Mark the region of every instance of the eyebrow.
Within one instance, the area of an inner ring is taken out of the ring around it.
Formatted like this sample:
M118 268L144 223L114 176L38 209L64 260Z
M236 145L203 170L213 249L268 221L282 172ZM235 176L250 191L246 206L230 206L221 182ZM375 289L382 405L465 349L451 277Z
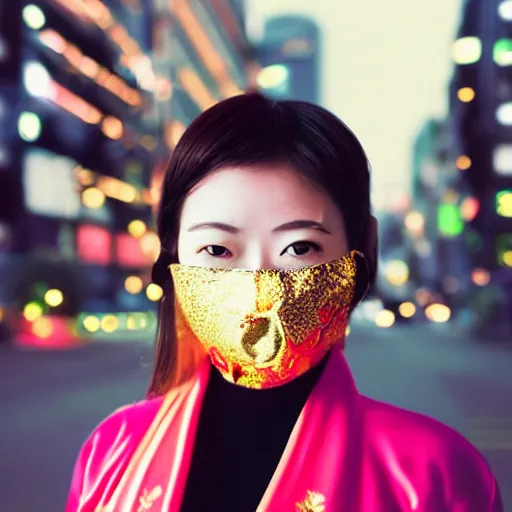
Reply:
M309 220L296 220L281 225L275 228L272 232L278 232L295 230L302 229L314 229L329 235L333 233L328 230L320 223L315 221Z
M206 222L193 225L187 230L190 232L195 231L203 229L215 229L235 234L240 232L240 229L234 226L219 222Z
M302 229L314 229L329 235L333 233L328 230L319 222L310 220L296 220L281 225L273 229L273 232L281 232ZM205 222L197 224L191 226L188 230L190 232L205 229L214 229L234 234L241 232L240 228L227 224L219 222Z

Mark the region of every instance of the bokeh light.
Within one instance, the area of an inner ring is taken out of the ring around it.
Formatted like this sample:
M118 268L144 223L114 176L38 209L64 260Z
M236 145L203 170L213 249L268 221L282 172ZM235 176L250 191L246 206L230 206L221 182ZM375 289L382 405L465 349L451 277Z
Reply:
M44 311L42 305L37 302L30 302L25 305L23 312L24 317L27 321L32 322L38 318L42 316Z
M394 312L385 309L377 313L375 320L377 327L384 328L388 328L393 326L396 318Z
M163 296L163 292L162 288L158 285L154 283L150 283L152 284L149 284L146 290L146 294L149 300L154 302L158 302Z
M147 227L145 223L141 220L136 219L136 220L131 221L128 226L128 231L132 236L136 238L140 238L146 233L147 229Z
M449 307L443 304L430 304L425 310L425 314L427 318L432 322L437 323L444 323L450 320L451 315L451 311Z
M63 302L64 298L62 291L57 289L49 289L45 294L44 299L47 304L51 307L56 307L60 306Z
M137 294L141 292L143 288L143 283L142 279L138 276L132 275L134 276L128 276L125 280L125 288L128 293L133 294Z
M90 315L84 318L82 323L84 328L89 332L93 333L97 332L100 328L101 327L101 323L98 317Z
M117 317L113 315L105 315L101 320L101 329L106 333L112 333L118 329L119 325L119 321Z
M411 318L415 315L416 311L416 306L411 302L405 302L399 305L399 312L402 317L407 318Z

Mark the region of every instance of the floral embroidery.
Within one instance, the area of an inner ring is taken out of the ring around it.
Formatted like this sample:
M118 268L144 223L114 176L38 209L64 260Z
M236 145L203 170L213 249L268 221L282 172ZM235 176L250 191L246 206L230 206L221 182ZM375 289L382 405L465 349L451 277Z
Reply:
M325 512L325 498L322 494L315 492L307 491L306 499L302 502L296 504L297 508L297 512Z
M139 497L139 507L136 512L145 512L151 509L154 503L154 501L158 499L162 494L162 490L161 486L157 486L150 491L148 489L144 489L142 496Z

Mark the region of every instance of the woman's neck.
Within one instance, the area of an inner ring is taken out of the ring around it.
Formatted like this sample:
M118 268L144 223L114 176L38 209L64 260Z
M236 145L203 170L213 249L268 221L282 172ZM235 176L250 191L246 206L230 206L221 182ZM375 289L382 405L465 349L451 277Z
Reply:
M249 416L272 414L277 410L280 416L292 415L297 417L311 392L322 373L328 359L326 356L320 364L305 374L282 386L262 390L245 388L226 381L216 369L212 368L207 394L221 398L218 406L223 409L229 409L235 414L242 410Z
M213 368L203 402L191 468L182 511L186 512L204 509L204 499L208 495L208 510L239 511L256 509L278 465L293 429L303 407L324 369L328 356L318 366L290 383L280 387L263 390L248 389L227 382L217 370Z

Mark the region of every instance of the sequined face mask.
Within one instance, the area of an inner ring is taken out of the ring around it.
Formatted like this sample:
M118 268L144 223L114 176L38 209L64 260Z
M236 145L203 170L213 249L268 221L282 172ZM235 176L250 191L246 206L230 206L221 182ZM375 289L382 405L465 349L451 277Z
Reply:
M223 269L196 267L174 264L170 266L175 288L176 325L177 343L188 343L187 337L193 335L209 354L212 362L227 380L245 387L258 389L275 387L286 383L303 374L320 362L334 344L344 339L356 287L356 256L361 254L354 251L343 258L327 263L309 267L283 270L271 269L257 270Z

